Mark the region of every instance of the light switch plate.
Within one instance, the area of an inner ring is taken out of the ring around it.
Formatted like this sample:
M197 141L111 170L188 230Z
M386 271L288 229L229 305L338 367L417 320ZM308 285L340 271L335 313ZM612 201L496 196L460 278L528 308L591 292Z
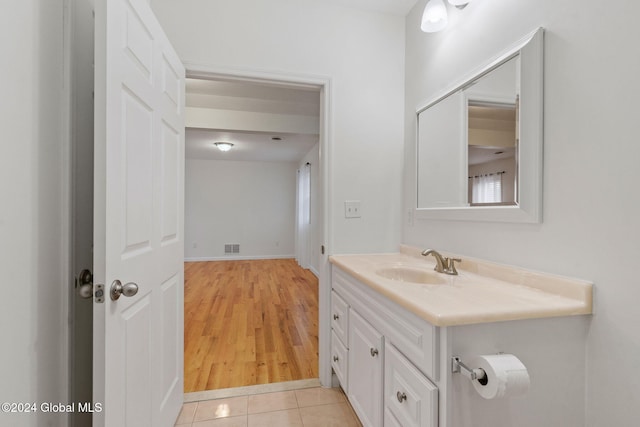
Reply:
M360 201L358 200L356 201L345 201L345 218L360 218L361 216L361 210Z

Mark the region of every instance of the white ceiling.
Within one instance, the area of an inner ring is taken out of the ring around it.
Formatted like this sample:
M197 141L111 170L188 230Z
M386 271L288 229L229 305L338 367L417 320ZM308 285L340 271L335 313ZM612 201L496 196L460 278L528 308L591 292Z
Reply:
M469 145L468 148L468 163L470 166L489 162L502 159L511 158L515 159L516 152L514 147L493 147Z
M319 88L300 85L292 86L251 81L186 79L186 106L216 110L225 110L235 112L263 113L286 116L292 119L319 116L320 97ZM187 128L185 138L186 158L193 159L248 161L294 162L301 160L313 147L318 140L318 130L312 133L302 134L295 132L262 132L247 124L247 129L233 130L218 128ZM221 152L212 144L219 141L233 142L234 146L229 152ZM278 143L271 140L274 136L282 138Z
M254 132L225 131L219 130L186 128L186 158L191 159L216 160L251 161L280 162L296 162L302 159L313 147L318 140L318 135L292 134L278 134ZM229 152L222 152L214 146L214 142L230 142L235 144ZM271 139L275 136L283 140L275 142Z
M417 2L417 0L315 0L320 2L337 4L342 6L382 12L396 15L405 16L413 7Z
M299 85L292 87L259 82L230 80L205 80L186 78L186 103L188 107L197 107L268 113L317 116L319 112L319 88L307 87Z

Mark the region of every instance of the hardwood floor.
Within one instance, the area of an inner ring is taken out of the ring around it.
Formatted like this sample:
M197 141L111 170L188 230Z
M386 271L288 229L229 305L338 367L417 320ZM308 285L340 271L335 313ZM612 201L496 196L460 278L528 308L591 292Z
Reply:
M310 271L300 268L294 259L194 262L185 262L185 392L191 392L312 378L318 378L318 280Z

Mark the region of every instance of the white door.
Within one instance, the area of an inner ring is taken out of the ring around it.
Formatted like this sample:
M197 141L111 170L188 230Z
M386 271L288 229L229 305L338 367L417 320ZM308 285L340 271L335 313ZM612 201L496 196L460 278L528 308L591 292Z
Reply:
M183 401L183 312L184 94L184 69L145 0L97 0L95 7L95 194L94 219L94 283L104 284L104 302L94 302L94 403L102 404L101 412L94 412L94 426L120 427L173 426ZM110 289L115 280L137 285L138 293L112 300Z

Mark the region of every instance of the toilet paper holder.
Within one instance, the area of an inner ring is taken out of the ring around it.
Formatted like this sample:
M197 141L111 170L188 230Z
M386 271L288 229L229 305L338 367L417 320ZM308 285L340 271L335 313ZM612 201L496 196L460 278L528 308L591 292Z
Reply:
M453 356L451 359L451 373L460 373L471 381L478 380L481 384L485 385L488 380L486 373L483 368L470 368L464 364L458 356Z

